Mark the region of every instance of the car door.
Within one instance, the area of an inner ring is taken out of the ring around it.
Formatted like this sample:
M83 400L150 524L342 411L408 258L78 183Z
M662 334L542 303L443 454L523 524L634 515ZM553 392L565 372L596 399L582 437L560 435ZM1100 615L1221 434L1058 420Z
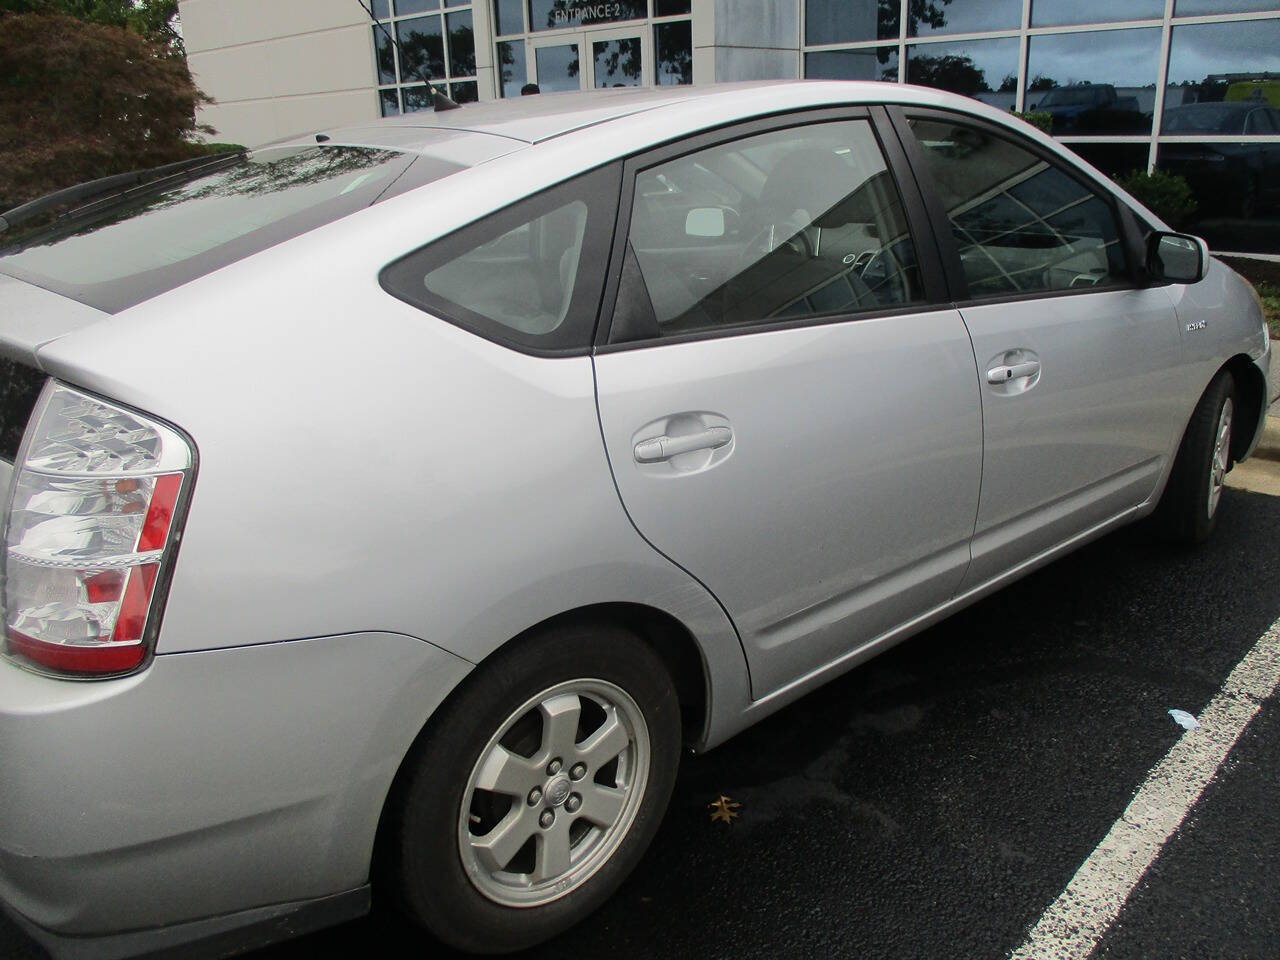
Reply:
M628 163L615 250L623 267L605 297L612 319L595 359L599 410L605 444L623 504L642 536L713 591L736 623L749 659L754 694L759 697L853 652L954 595L967 565L981 472L980 398L972 352L961 316L946 300L918 194L903 195L890 171L905 165L891 130L889 164L868 111L827 112L776 119L674 145ZM708 185L707 171L733 179L733 216L726 212L726 188Z
M966 590L1130 511L1150 498L1176 446L1186 403L1180 376L1180 332L1170 296L1162 287L1139 288L1133 281L1115 201L1066 163L1016 135L940 112L898 114L898 126L920 174L948 254L961 312L971 335L981 381L985 441L981 497Z

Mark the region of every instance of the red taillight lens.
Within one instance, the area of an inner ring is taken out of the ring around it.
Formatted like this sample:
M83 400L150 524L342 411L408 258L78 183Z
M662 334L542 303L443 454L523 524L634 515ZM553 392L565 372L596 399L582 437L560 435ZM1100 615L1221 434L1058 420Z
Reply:
M176 431L141 415L52 383L40 400L13 481L5 534L3 591L7 655L45 671L81 676L120 674L141 667L153 646L158 605L157 586L174 550L175 524L191 474L193 455L189 443Z

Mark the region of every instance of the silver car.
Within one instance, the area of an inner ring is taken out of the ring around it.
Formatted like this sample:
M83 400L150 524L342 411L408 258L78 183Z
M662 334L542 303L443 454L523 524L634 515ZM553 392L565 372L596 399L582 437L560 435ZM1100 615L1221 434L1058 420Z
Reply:
M811 82L526 97L323 133L105 188L50 225L11 210L0 234L0 349L3 353L4 660L0 662L0 901L54 955L241 949L360 915L370 906L371 879L438 941L478 953L515 950L560 933L603 902L641 858L665 812L682 746L702 752L893 644L1090 540L1141 517L1174 540L1200 542L1214 529L1225 472L1250 453L1261 430L1270 347L1257 300L1243 280L1050 138L977 101L907 86Z

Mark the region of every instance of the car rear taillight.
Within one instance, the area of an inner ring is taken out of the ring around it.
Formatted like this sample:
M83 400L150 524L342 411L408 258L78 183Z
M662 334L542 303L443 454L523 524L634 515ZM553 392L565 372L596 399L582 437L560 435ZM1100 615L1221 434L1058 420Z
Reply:
M177 532L191 483L194 457L190 443L173 428L50 380L37 404L12 481L4 542L3 591L6 654L42 672L84 677L123 674L139 668L150 655L176 546Z

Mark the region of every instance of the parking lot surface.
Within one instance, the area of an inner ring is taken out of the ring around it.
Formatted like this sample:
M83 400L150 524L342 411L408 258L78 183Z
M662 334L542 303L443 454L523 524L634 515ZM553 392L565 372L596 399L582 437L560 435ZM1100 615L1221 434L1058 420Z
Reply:
M1152 542L1139 527L1112 535L1012 586L825 687L705 756L685 758L667 820L640 868L605 907L580 927L527 955L534 958L784 957L999 958L1010 956L1111 829L1150 772L1184 733L1166 712L1174 707L1198 716L1238 664L1280 616L1280 497L1228 489L1217 533L1208 546L1191 552ZM1203 794L1132 892L1093 954L1103 958L1280 957L1280 720L1274 695L1266 699ZM251 955L257 959L420 955L427 945L387 910L369 918ZM733 824L711 822L707 805L723 794L742 804ZM0 958L34 957L9 927L0 926Z

